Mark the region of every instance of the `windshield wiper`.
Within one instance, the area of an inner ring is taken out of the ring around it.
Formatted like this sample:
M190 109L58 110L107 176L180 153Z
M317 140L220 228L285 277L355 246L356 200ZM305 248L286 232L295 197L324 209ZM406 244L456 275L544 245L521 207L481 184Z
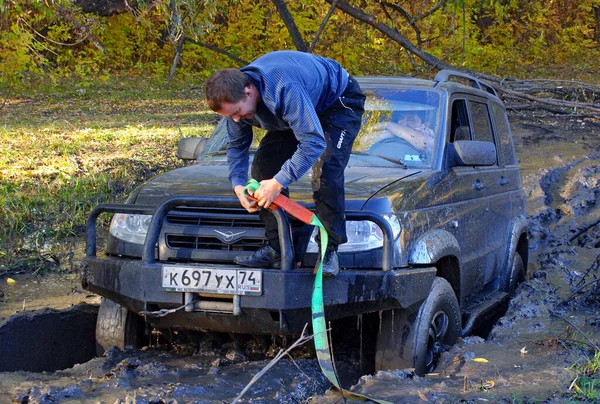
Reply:
M220 150L216 151L208 152L204 153L204 156L209 156L226 155L227 151L228 150ZM249 154L255 154L257 149L253 148L251 149L249 149Z
M404 162L399 159L394 158L381 155L377 154L373 154L368 152L352 150L352 154L370 156L377 157L393 163L398 165L405 169L409 169L408 168Z
M208 156L225 155L227 153L226 150L218 150L220 151L216 151L204 153L204 156Z

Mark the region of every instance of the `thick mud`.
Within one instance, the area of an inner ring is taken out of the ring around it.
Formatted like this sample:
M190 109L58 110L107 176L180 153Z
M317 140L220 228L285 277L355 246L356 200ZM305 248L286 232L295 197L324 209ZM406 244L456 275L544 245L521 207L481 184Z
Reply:
M471 402L563 402L581 398L574 395L575 365L590 355L600 343L600 285L594 281L599 277L600 257L600 124L587 119L525 116L513 115L511 119L531 219L530 256L527 279L519 288L506 313L496 324L486 339L476 336L465 338L444 355L435 373L419 378L406 369L361 377L350 389L364 394L397 403L426 401L440 403ZM152 347L141 350L110 350L104 357L92 358L89 325L97 309L95 297L86 295L75 280L58 276L61 280L23 277L10 287L0 278L0 288L5 294L0 300L0 402L39 403L74 402L113 403L215 403L232 402L257 373L267 366L276 348L257 358L257 342L241 344L205 335L195 345L183 344L168 351L160 348L159 335ZM322 376L315 359L297 354L279 361L251 386L239 402L282 402L338 403L345 401ZM56 364L46 363L44 368L31 365L46 357L57 357ZM52 338L61 334L69 344L56 348ZM337 358L342 373L348 360ZM57 282L63 289L49 287L52 282Z

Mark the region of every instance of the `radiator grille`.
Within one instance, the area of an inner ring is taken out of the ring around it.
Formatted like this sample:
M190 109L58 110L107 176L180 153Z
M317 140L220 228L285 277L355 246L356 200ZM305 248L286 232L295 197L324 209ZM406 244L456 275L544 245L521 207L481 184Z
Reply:
M255 251L262 247L264 243L263 239L244 238L232 243L226 243L215 237L202 237L168 234L166 238L168 248L178 248L200 250L198 249L207 250L234 251Z
M196 208L185 208L170 212L166 217L167 223L175 225L203 226L212 227L249 227L251 228L264 227L257 214L249 214L244 210L240 209L226 208L219 209L213 208L208 209Z

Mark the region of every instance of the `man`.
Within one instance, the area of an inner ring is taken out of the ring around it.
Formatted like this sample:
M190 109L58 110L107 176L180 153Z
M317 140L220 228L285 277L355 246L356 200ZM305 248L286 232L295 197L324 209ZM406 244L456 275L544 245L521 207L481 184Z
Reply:
M354 140L360 128L365 98L358 84L336 61L306 53L291 51L277 51L265 55L239 70L226 69L215 72L205 83L205 98L210 109L227 118L228 142L227 155L233 189L243 207L250 212L260 211L259 215L265 224L268 244L248 257L236 257L234 261L242 266L279 268L280 264L280 250L276 221L272 213L266 209L280 193L289 195L288 186L299 179L312 167L312 186L317 215L328 232L329 242L323 262L323 273L335 276L339 271L337 246L347 241L345 223L344 170L347 164ZM249 150L253 138L252 125L268 130L257 149L250 175L261 183L253 195L259 202L250 201L244 193L248 170Z

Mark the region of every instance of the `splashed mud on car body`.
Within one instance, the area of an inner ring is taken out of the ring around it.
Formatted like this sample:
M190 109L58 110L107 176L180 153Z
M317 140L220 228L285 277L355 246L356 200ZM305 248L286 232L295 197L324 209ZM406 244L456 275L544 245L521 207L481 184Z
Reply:
M525 217L525 201L505 109L493 88L469 75L443 70L432 80L385 77L358 78L367 98L364 121L346 172L346 213L349 242L339 247L341 274L323 282L327 320L338 320L364 315L369 318L366 333L376 350L365 355L365 369L390 369L412 365L420 375L436 367L441 352L505 304L524 275L528 260L527 221ZM86 266L82 280L84 287L104 297L111 309L100 309L97 337L101 349L140 340L152 330L169 328L255 334L298 334L310 319L312 272L317 256L315 229L276 212L282 249L282 270L242 268L232 264L234 256L250 254L265 244L264 229L256 214L245 213L231 193L224 151L228 137L221 122L210 139L186 140L179 148L179 156L194 159L195 164L161 175L138 188L123 205L99 205L89 217ZM417 143L387 132L408 113L418 115L426 128ZM96 218L104 212L114 213L104 255L96 255ZM313 210L309 177L291 187L291 198ZM470 83L470 87L456 82L455 77Z

